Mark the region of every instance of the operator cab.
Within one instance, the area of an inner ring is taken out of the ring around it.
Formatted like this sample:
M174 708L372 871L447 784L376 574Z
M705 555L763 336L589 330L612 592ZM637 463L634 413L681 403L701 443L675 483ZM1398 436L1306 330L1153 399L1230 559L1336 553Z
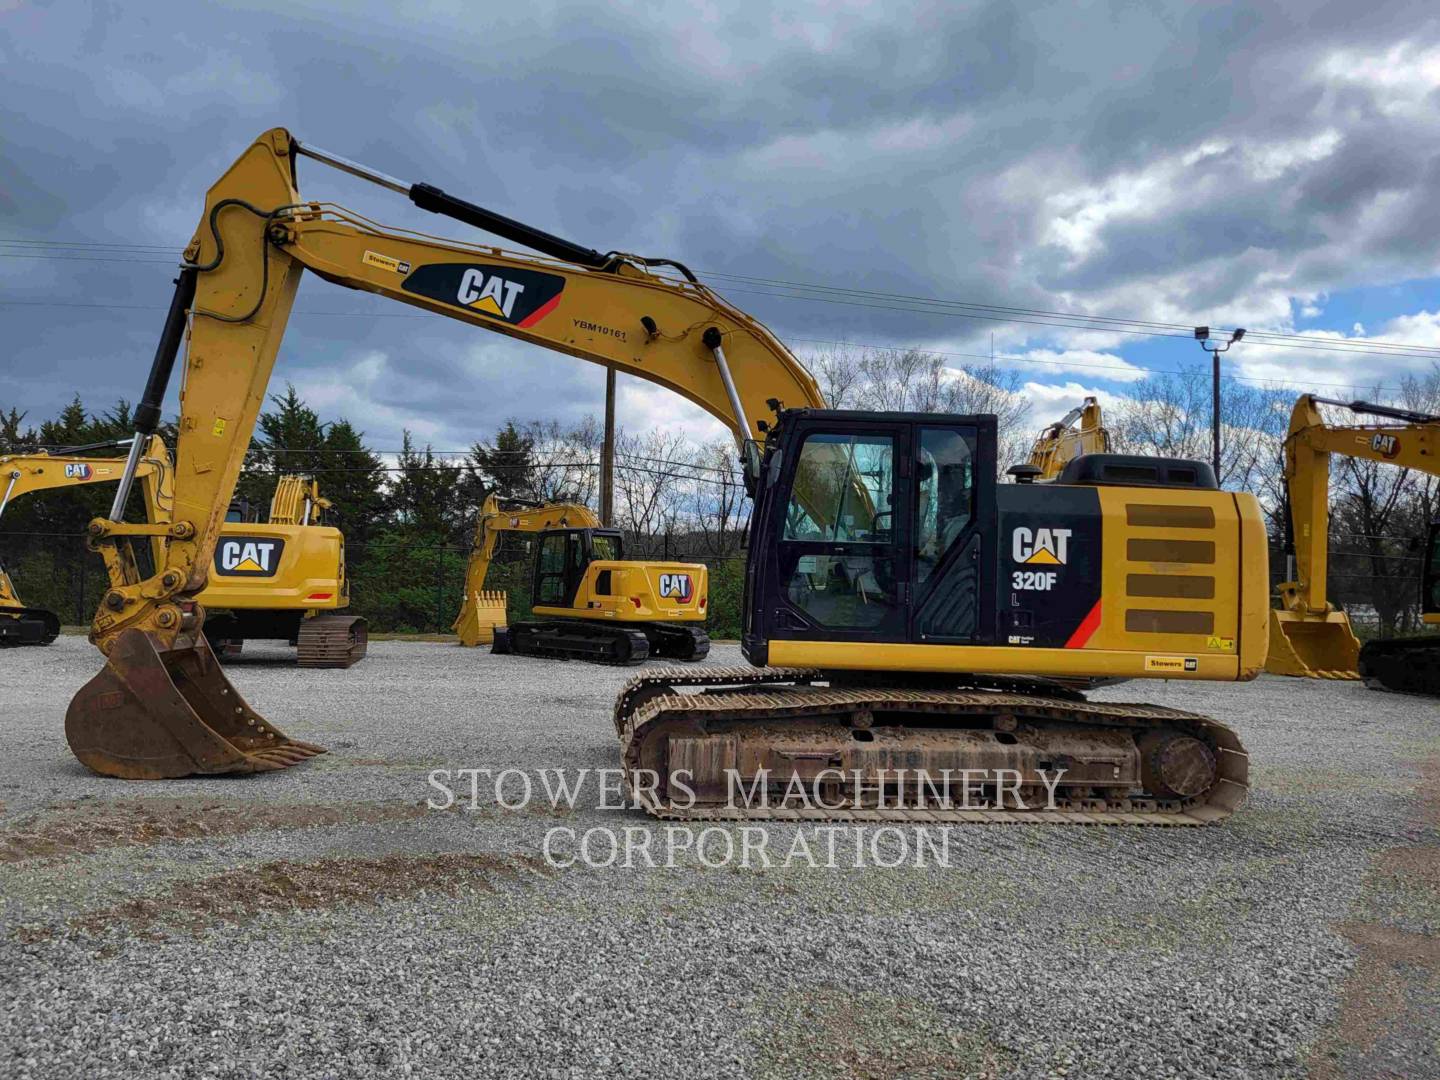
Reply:
M1056 483L997 483L997 419L992 415L905 414L804 409L783 411L768 435L758 478L746 586L742 647L752 664L772 663L772 643L783 643L786 657L836 655L852 668L882 663L881 653L855 645L965 645L1063 649L1081 647L1100 625L1104 506L1118 497L1113 489L1166 488L1212 499L1217 489L1209 464L1189 460L1095 453L1071 459ZM1198 609L1184 613L1213 626L1214 613ZM1163 624L1171 614L1143 609ZM800 642L823 648L798 650Z
M620 531L613 529L576 528L547 530L540 535L532 588L532 606L573 607L577 591L587 569L593 561L615 561L623 559L623 541ZM608 592L607 574L601 573L596 592L603 594Z
M257 523L259 519L258 508L244 498L237 498L229 504L224 520L229 523Z
M851 642L974 641L986 625L993 625L993 567L981 563L979 552L992 548L996 527L996 417L825 410L788 410L768 436L759 482L747 582L745 649L752 662L766 663L767 644L771 639Z

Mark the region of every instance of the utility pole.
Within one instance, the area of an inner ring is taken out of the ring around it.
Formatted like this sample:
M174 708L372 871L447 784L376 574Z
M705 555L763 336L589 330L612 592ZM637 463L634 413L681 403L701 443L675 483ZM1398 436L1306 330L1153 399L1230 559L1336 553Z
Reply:
M1195 339L1200 343L1202 348L1212 355L1212 464L1217 484L1221 481L1221 395L1220 387L1221 373L1220 353L1225 352L1234 344L1242 340L1246 332L1244 328L1237 328L1223 345L1210 345L1210 328L1206 326L1197 326L1194 330Z
M608 527L613 524L614 499L613 476L614 460L616 372L613 366L607 366L604 429L601 457L601 476L600 513L602 524Z

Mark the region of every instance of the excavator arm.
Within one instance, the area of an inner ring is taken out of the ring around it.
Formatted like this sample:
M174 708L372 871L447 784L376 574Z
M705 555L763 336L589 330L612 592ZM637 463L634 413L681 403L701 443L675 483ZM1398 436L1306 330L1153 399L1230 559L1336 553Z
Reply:
M320 495L318 483L315 479L295 474L286 474L279 477L266 521L272 525L305 526L319 522L321 515L331 508L331 502Z
M76 695L67 714L67 736L78 757L96 772L134 778L281 768L320 751L288 739L245 704L221 672L201 633L205 610L197 603L265 393L303 271L633 375L672 390L717 416L733 433L752 478L758 468L766 415L781 407L824 407L823 396L804 366L767 329L671 262L583 249L422 184L407 184L305 145L277 127L258 138L208 191L198 231L186 249L162 335L136 415L138 438L154 432L174 367L182 366L173 520L167 525L122 523L118 511L91 524L92 542L104 552L136 536L166 536L163 564L148 579L108 554L111 582L92 626L91 638L107 657L106 668ZM336 205L301 201L295 167L302 154L404 194L418 207L478 226L544 253L544 258L381 227ZM114 504L123 507L139 457L134 448Z
M492 639L495 625L505 626L505 593L487 591L485 587L489 569L501 535L506 532L537 533L556 528L598 528L602 524L590 508L577 504L550 504L542 506L502 508L497 496L491 493L483 504L478 518L466 572L462 608L452 627L464 645L471 646L487 643Z
M0 456L0 515L14 499L29 493L59 488L120 481L124 468L124 459L86 455L78 451L130 446L129 439L59 452ZM157 436L146 440L134 476L144 479L169 469L169 455L162 441Z
M1280 608L1272 613L1271 640L1267 670L1279 674L1346 679L1358 679L1360 646L1345 614L1327 600L1330 458L1336 454L1415 470L1431 475L1440 475L1440 417L1360 401L1344 402L1305 394L1295 402L1284 449L1284 472L1289 531L1287 537L1287 579L1278 586ZM1337 406L1377 418L1377 422L1335 426L1326 422L1319 405Z
M1083 455L1108 452L1110 447L1109 432L1103 425L1100 405L1095 397L1086 397L1081 406L1074 408L1059 421L1046 427L1037 438L1033 446L1028 464L1011 469L1011 474L1042 482L1057 480L1068 461Z

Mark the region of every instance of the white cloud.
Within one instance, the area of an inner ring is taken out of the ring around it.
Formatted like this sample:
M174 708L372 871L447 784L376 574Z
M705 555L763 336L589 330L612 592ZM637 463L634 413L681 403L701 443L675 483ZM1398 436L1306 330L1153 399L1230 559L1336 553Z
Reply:
M1084 349L1051 350L1047 349L1032 349L1018 354L1018 358L1028 363L1045 364L1057 373L1069 369L1083 369L1087 378L1126 382L1134 382L1147 378L1147 370L1130 362L1115 354Z
M1031 381L1024 384L1020 393L1032 403L1031 419L1037 431L1049 424L1056 422L1072 409L1080 407L1088 396L1097 398L1103 410L1119 407L1125 396L1102 389L1071 381L1061 384L1046 384Z

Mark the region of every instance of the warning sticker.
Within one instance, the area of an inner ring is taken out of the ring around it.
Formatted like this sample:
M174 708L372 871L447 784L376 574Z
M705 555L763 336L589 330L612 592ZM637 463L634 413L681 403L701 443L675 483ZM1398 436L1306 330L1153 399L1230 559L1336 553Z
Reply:
M406 261L398 260L389 256L367 250L363 255L363 263L400 274L409 274L412 265Z
M1193 672L1198 671L1198 659L1194 657L1166 656L1145 656L1145 671L1180 673Z
M1228 638L1216 636L1211 636L1207 638L1207 648L1214 650L1227 651L1233 651L1235 643L1233 638Z

